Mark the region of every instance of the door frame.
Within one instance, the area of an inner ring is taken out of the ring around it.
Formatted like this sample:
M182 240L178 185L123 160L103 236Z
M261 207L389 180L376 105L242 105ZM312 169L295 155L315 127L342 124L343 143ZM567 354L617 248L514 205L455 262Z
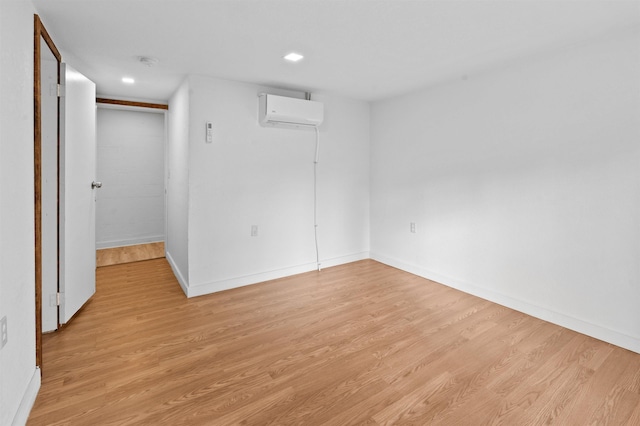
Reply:
M42 112L41 85L41 48L49 48L57 60L58 64L58 72L57 83L60 84L60 71L61 55L39 17L36 13L34 19L34 213L35 243L35 285L36 365L42 370L43 365L42 350L42 186L41 182L42 176L42 128L41 124ZM59 165L60 143L60 130L59 126L60 108L60 101L58 97L57 115L58 119L56 168L58 176L57 207L58 213L57 226L59 230L59 188L60 170ZM58 271L59 269L59 248L58 250ZM44 41L46 46L42 46L41 41Z

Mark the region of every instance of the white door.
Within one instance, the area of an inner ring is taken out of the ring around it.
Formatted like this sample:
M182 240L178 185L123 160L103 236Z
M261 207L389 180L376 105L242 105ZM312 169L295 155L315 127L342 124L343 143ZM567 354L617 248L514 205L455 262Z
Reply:
M95 84L68 65L63 63L61 69L62 98L60 104L60 133L61 147L60 160L60 293L59 322L63 324L67 323L95 292L95 271L96 267L95 236L95 205L97 189L94 184L96 176L96 91Z

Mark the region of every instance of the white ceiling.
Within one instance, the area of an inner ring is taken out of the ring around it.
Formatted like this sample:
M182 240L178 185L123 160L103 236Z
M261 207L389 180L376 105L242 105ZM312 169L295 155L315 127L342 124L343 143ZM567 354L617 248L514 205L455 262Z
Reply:
M338 94L370 102L478 72L504 62L552 49L557 49L634 26L640 26L640 1L486 0L463 1L393 0L33 0L40 16L66 61L96 82L99 94L130 99L167 100L187 74L199 74L296 90ZM150 56L159 59L159 65L149 68L137 61L138 56ZM281 58L293 50L306 57L295 65ZM131 87L120 82L123 76L135 77L137 83Z

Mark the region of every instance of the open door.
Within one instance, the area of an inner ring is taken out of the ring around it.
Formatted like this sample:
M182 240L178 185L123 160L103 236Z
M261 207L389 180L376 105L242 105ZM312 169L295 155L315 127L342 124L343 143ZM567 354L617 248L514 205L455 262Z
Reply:
M95 229L96 193L101 184L95 182L96 172L96 88L94 83L64 62L61 66L60 137L61 142L60 163L60 269L59 290L60 294L59 323L65 325L95 292L96 253L95 248Z

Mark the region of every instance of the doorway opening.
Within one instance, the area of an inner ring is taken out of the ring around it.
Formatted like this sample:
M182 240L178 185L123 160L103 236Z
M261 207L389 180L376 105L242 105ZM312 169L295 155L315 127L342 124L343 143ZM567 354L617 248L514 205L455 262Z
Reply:
M38 15L34 15L34 188L35 238L35 287L36 321L36 365L42 369L42 292L43 280L48 281L52 280L57 289L58 283L59 248L58 243L59 215L59 160L60 150L58 86L60 82L60 71L61 55L42 23Z
M96 96L95 84L79 72L61 61L61 55L36 14L34 20L34 197L36 341L36 365L43 369L42 332L54 331L70 321L95 292L95 208L96 190L100 185L95 180L95 163L96 155L95 120Z
M165 182L166 119L167 105L98 98L97 103L97 138L98 142L97 165L98 178L104 185L97 203L96 222L97 267L165 257L164 247L166 231Z

